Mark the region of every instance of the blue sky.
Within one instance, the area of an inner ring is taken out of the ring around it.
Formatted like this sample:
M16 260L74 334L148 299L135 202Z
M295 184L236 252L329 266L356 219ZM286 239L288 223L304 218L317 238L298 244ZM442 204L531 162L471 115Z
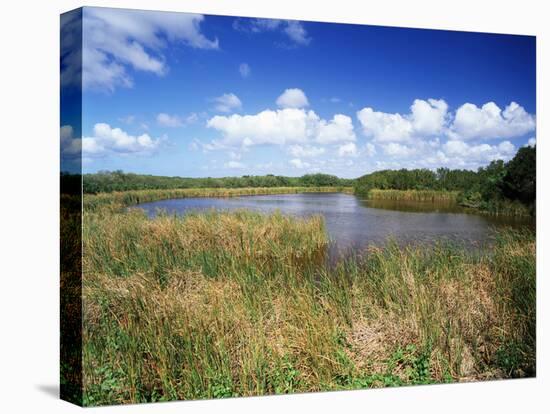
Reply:
M82 131L70 117L62 118L62 138L82 145L84 172L112 169L159 175L199 176L222 176L271 173L295 176L320 171L348 178L384 168L477 168L495 159L509 160L522 145L535 145L535 37L260 19L94 8L83 9Z

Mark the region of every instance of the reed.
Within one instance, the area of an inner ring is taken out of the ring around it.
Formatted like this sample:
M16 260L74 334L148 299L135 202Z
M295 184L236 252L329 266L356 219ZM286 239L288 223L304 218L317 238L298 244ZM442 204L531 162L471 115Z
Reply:
M402 190L380 189L370 189L367 195L367 198L372 199L383 200L406 201L431 202L450 202L455 203L459 194L459 191L448 191L426 190Z
M84 385L86 405L257 395L511 377L535 375L535 239L531 231L504 231L497 235L493 247L474 253L454 244L439 243L432 247L400 247L394 242L342 258L335 264L326 260L328 240L321 217L298 219L277 214L265 215L246 211L193 213L182 217L162 215L150 220L142 211L101 207L83 210ZM129 200L119 193L109 202L123 204Z

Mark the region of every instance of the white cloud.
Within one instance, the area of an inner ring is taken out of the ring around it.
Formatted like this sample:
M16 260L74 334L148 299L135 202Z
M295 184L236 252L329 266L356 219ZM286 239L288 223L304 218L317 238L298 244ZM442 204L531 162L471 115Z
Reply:
M486 143L471 145L466 142L458 140L449 140L445 144L441 144L438 139L430 141L418 141L411 145L393 142L380 144L384 155L387 156L386 160L380 162L386 166L381 168L433 168L445 166L452 168L460 168L475 169L494 160L501 159L507 161L513 157L516 152L516 147L509 141L503 141L496 145L490 145ZM391 160L395 160L398 163L393 165Z
M282 25L284 21L279 19L273 19L251 18L236 18L232 24L233 29L238 31L252 33L259 33L267 31L272 31L278 29Z
M435 152L431 151L420 159L419 167L429 167L431 168L436 167L447 166L453 167L457 166L464 167L466 163L460 159L457 163L455 158L455 163L451 165L451 160L444 152L440 150L436 150Z
M307 146L297 145L293 145L289 147L289 152L292 156L305 158L312 157L316 157L325 153L325 148L321 147L317 147L308 145Z
M289 37L292 40L299 45L307 45L311 42L311 38L308 35L301 22L297 21L288 21L284 31Z
M90 158L101 157L111 154L128 155L149 155L155 152L160 146L164 139L162 138L151 138L148 134L144 134L137 136L130 135L119 128L112 128L109 124L103 123L98 123L94 125L92 136L82 138L82 155Z
M287 89L277 98L276 103L279 107L286 108L301 108L309 106L308 100L305 94L301 89L295 88Z
M444 129L446 121L448 106L444 100L440 100L430 99L426 100L416 99L411 106L411 113L403 115L398 113L387 113L376 111L372 108L368 107L364 108L357 112L357 116L362 126L365 135L371 137L376 141L381 142L407 142L413 137L431 136L441 133Z
M306 162L305 162L298 158L294 158L296 159L292 159L288 162L294 167L300 169L305 169L310 167L312 165Z
M73 87L82 88L82 25L81 14L77 9L69 12L62 14L60 20L61 43L60 45L61 65L60 80L62 87Z
M233 93L227 93L213 99L216 104L215 109L220 112L228 113L233 111L233 110L241 108L242 104L241 100Z
M238 161L232 160L233 161L226 162L224 165L224 167L232 169L241 169L245 168L245 165L242 163Z
M470 145L463 141L451 140L442 146L446 157L458 159L460 163L473 162L489 162L493 160L500 159L508 160L515 154L516 150L515 146L509 141L503 141L497 145L482 144L474 145Z
M536 126L535 116L530 114L521 106L515 102L511 102L503 111L493 102L488 102L480 108L473 104L469 103L463 104L457 111L453 122L450 128L450 137L456 139L464 139L462 140L474 139L511 138L521 136L534 130Z
M377 152L375 146L375 145L369 142L369 143L366 144L364 150L365 154L369 157L375 156Z
M74 131L72 125L65 125L60 128L60 142L61 152L62 158L68 158L79 157L81 153L82 143L80 138L74 138Z
M246 63L241 63L239 66L239 71L240 75L244 78L246 78L250 75L251 71L250 66Z
M470 147L467 143L460 141L449 141L444 145L446 153L451 156L455 155L456 156L467 156L469 152L470 148Z
M348 141L355 141L356 137L354 132L352 120L349 116L341 114L335 114L330 122L322 119L319 122L319 131L316 141L322 144L333 144Z
M257 18L259 19L238 18L233 21L233 28L236 30L249 33L259 33L279 30L287 36L292 44L289 46L306 46L312 41L302 23L302 22L293 20L265 19ZM289 45L281 45L285 47Z
M394 158L404 158L412 156L416 153L417 149L409 146L394 142L389 143L383 144L381 146L383 150L384 154Z
M364 130L372 139L359 145L351 118L343 114L335 114L332 118L323 119L312 110L303 107L268 110L248 115L217 115L207 120L206 126L219 132L220 136L201 146L204 151L218 150L235 151L251 151L254 145L275 145L291 156L286 165L309 171L322 171L340 174L362 173L372 167L381 168L434 168L441 167L475 169L497 159L510 160L518 150L512 140L502 139L493 144L478 139L472 143L452 138L453 115L445 101L432 99L424 100L416 99L407 114L377 112L370 108L363 108L357 115ZM502 118L512 119L511 112L522 113L517 106L510 106ZM534 144L534 140L530 140L527 145ZM241 161L236 157L231 157L236 161Z
M427 101L419 99L416 99L411 106L411 114L410 119L414 133L417 135L422 135L431 136L442 132L445 124L448 108L447 103L443 100L428 99Z
M269 144L277 145L294 144L310 144L317 143L321 144L346 142L355 140L351 118L340 114L335 115L332 120L328 121L321 119L311 110L307 111L303 109L287 108L274 111L266 110L254 115L243 115L235 114L228 116L215 116L207 121L207 127L221 131L224 137L211 143L219 148L228 147L238 147Z
M479 108L473 104L467 103L459 107L453 117L448 111L448 104L443 100L430 99L426 100L416 99L410 107L411 111L407 114L378 112L369 107L364 108L356 113L365 135L380 143L407 143L413 145L430 137L445 135L452 139L489 139L498 138L502 139L522 136L534 130L536 125L535 116L526 112L524 108L512 101L503 111L495 103L490 102ZM403 153L397 146L387 146L386 151Z
M399 114L392 114L374 111L371 107L361 109L357 114L358 119L363 128L363 132L369 137L373 137L375 141L386 142L396 141L397 142L405 141L409 140L412 129L411 123L404 117Z
M350 142L339 146L338 151L338 155L341 157L353 157L358 155L358 153L357 148L354 142Z
M62 144L64 142L65 142L73 137L73 127L70 125L65 125L60 128L60 136Z
M271 144L300 143L306 142L309 136L314 135L314 128L317 122L318 118L312 111L307 112L300 109L284 109L275 111L267 110L261 112L255 115L241 115L235 114L228 116L216 116L207 121L207 127L216 129L222 132L224 136L223 142L227 145L231 146Z
M208 49L218 49L218 39L210 40L201 33L200 26L205 16L195 14L113 9L109 8L88 8L84 10L83 27L83 69L82 82L85 89L91 88L110 91L114 91L117 86L132 87L133 81L126 67L141 71L150 72L160 76L166 73L168 68L165 57L162 52L168 42L179 42L193 48Z
M526 145L524 146L535 147L536 143L536 138L534 137L530 137L532 138L529 138Z
M182 122L181 118L175 115L171 115L164 113L159 113L156 119L158 124L164 127L179 127L183 126L183 122Z
M498 148L499 152L505 155L511 155L515 153L516 149L514 145L509 141L502 141L498 146Z

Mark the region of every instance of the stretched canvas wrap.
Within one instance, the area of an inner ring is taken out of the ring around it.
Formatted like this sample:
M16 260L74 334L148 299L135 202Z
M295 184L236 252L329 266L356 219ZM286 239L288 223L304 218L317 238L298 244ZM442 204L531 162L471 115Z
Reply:
M83 406L266 395L530 377L536 376L536 274L535 257L536 155L535 36L510 35L85 7L61 15L61 169L61 398Z

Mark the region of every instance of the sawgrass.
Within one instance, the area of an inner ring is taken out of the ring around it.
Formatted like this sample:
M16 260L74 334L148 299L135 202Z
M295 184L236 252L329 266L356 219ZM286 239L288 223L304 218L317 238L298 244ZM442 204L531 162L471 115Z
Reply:
M162 215L150 220L141 210L120 211L116 209L137 195L116 194L109 202L83 211L83 360L85 405L258 395L530 376L535 375L535 238L529 230L499 232L492 248L474 253L454 244L441 243L428 247L400 247L394 242L339 259L335 264L327 259L328 240L322 217L294 218L279 214L265 215L246 211L193 213L182 217Z
M431 202L456 202L459 192L455 191L422 190L395 190L371 189L366 196L370 199L379 200L406 201Z

